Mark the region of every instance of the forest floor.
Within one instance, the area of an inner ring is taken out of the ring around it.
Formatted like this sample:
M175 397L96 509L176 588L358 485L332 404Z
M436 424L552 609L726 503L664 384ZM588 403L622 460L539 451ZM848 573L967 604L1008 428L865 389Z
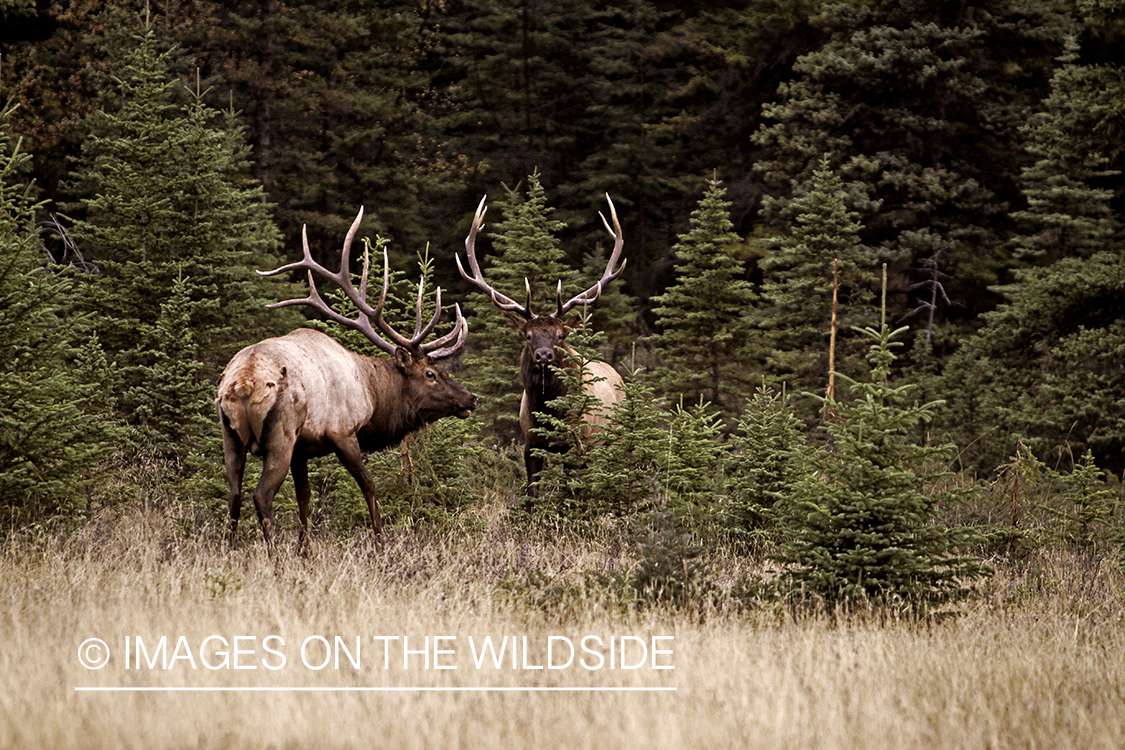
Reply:
M1125 574L1108 558L1056 551L1035 552L1016 562L993 559L996 572L954 616L920 623L871 616L794 618L784 608L735 596L736 583L768 573L764 563L717 550L708 558L714 591L687 607L626 602L609 582L634 563L627 548L608 537L596 540L542 527L519 529L494 507L482 509L474 532L440 534L424 528L395 530L381 545L366 531L344 539L315 537L309 554L298 555L288 539L272 556L254 536L232 550L217 530L188 532L162 515L137 511L105 512L66 537L24 533L0 543L0 747L42 748L519 748L1038 748L1095 750L1125 747Z

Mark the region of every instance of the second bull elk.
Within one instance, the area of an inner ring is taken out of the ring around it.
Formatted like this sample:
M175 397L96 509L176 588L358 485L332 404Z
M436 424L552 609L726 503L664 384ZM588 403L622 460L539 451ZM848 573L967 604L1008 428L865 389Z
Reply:
M273 543L273 500L288 471L292 471L299 511L301 546L307 540L310 491L307 461L334 452L361 488L368 506L374 531L381 534L383 526L376 498L376 487L363 462L362 454L396 445L408 434L446 416L468 417L477 404L477 398L435 363L460 351L469 330L458 306L453 330L425 344L442 315L441 290L437 289L434 314L427 323L423 314L424 278L419 285L414 332L409 338L395 331L382 317L389 286L389 265L384 252L383 288L377 304L373 309L366 300L368 265L366 257L358 291L354 286L349 265L351 245L363 216L362 207L345 238L339 272L332 273L312 259L306 232L302 232L304 259L260 275L274 275L294 270L307 270L310 292L307 298L282 301L270 306L309 305L334 322L357 331L392 358L365 357L348 350L323 333L305 328L246 347L234 356L225 369L218 388L216 404L223 437L226 471L230 487L229 508L232 538L240 516L242 483L247 451L263 458L263 469L252 499L267 543ZM314 274L335 284L359 312L351 319L328 307L316 288Z
M463 277L486 294L505 315L507 322L525 339L520 361L523 391L520 407L519 420L525 446L524 451L528 496L538 496L537 479L544 462L537 451L551 448L550 440L537 430L542 420L535 415L546 414L557 418L562 417L548 405L567 394L567 381L558 374L558 368L578 369L579 363L576 352L565 343L566 336L575 323L574 319L565 317L576 307L592 305L598 300L605 285L621 275L626 261L618 263L623 246L622 230L612 201L607 194L613 226L600 214L604 225L614 240L614 246L602 277L590 287L564 303L561 279L557 286L556 309L548 314L533 313L530 282L525 278L526 303L521 304L493 288L484 278L475 253L475 240L483 225L486 198L480 202L465 242L467 259L471 274L466 271L458 255L456 262ZM585 375L583 388L595 405L583 417L588 435L605 424L614 405L624 398L621 375L608 363L591 360L581 363Z

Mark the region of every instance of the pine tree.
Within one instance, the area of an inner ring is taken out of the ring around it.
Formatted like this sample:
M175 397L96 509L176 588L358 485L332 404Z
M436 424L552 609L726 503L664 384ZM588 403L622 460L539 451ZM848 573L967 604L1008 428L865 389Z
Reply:
M1119 502L1115 492L1106 485L1104 472L1095 465L1091 451L1087 451L1076 464L1071 472L1061 477L1064 488L1062 509L1051 509L1059 520L1058 534L1062 542L1080 549L1088 549L1096 542L1112 538L1115 524L1114 516Z
M1125 280L1120 263L1124 246L1119 221L1099 182L1115 172L1100 157L1122 158L1118 124L1125 111L1125 73L1119 65L1079 65L1071 49L1062 59L1043 109L1028 125L1029 149L1039 158L1024 175L1029 209L1021 215L1038 231L1020 238L1018 243L1038 265L1016 273L1015 281L995 288L1007 301L982 317L985 325L962 345L943 372L943 386L950 399L949 427L960 443L974 442L987 431L992 435L973 452L979 468L991 469L1023 443L1043 457L1091 451L1097 464L1116 474L1125 468L1125 402L1120 397L1125 381L1118 364L1125 341Z
M85 336L83 321L66 308L73 287L61 270L46 266L46 253L33 222L38 205L33 199L33 185L22 178L30 158L8 132L12 106L0 109L0 526L75 517L87 508L86 490L100 478L101 466L113 449L115 433L112 422L100 406L96 386L84 378L86 368L73 366L90 356L92 341L85 347L74 344Z
M627 516L651 508L653 502L663 498L660 473L662 458L666 454L668 436L663 427L664 417L652 388L633 371L624 379L625 398L615 406L608 424L600 436L600 443L590 451L586 485L589 512L594 515L605 513L618 516Z
M839 606L873 604L918 614L964 597L968 583L988 573L979 560L965 554L969 538L965 531L935 524L938 498L956 493L937 491L936 485L950 473L940 468L950 456L953 445L936 446L912 443L907 437L919 422L931 422L940 402L909 404L911 384L892 385L891 374L897 337L907 329L890 330L884 322L878 330L867 328L863 332L872 342L869 353L872 370L869 382L850 381L854 398L831 405L835 416L823 425L829 442L819 450L807 453L790 498L783 506L779 527L784 539L779 560L787 566L782 581L792 595L817 598L832 613Z
M276 265L271 253L277 246L277 233L269 219L261 188L246 176L246 151L233 113L221 114L205 105L198 81L194 92L181 87L172 74L173 51L161 51L152 19L146 16L132 45L112 49L111 61L114 67L118 108L99 111L69 186L86 215L76 221L73 232L85 254L101 271L86 278L84 308L95 315L98 337L126 374L118 386L121 408L136 422L141 382L134 379L153 363L155 352L146 348L138 332L157 326L163 301L168 300L180 274L187 277L192 296L192 323L205 367L198 372L199 382L211 382L235 350L272 332L283 332L296 317L289 313L264 310L263 297L277 295L277 282L258 278L253 268Z
M419 5L399 0L367 3L195 0L176 28L178 40L196 56L209 84L224 92L232 92L234 107L243 112L253 153L253 175L276 204L273 214L292 256L300 256L302 226L307 226L311 252L320 263L332 260L359 204L367 205L366 225L393 240L393 248L412 248L432 239L421 225L426 209L419 197L428 188L446 200L450 186L462 187L462 175L435 156L447 134L436 132L428 108L441 109L445 92L434 92L419 59L428 51L419 29ZM395 259L398 268L408 256Z
M162 458L181 459L203 439L216 437L210 413L213 409L213 393L209 383L198 376L202 368L193 336L191 322L193 307L188 280L181 275L173 285L170 297L161 306L161 315L155 325L143 332L145 350L153 352L152 363L139 366L135 380L139 383L125 398L136 404L134 415L148 448Z
M829 358L835 331L843 332L868 321L870 294L863 280L874 264L858 239L862 229L855 211L848 210L844 183L823 156L808 186L793 199L792 211L795 215L790 232L771 242L774 251L758 262L763 274L762 301L756 316L769 346L765 371L795 390L824 391L829 381ZM836 346L836 369L842 369L845 338L841 335Z
M777 520L777 508L787 500L798 476L800 436L797 417L780 394L760 386L749 400L740 419L737 432L732 435L728 487L730 502L728 523L738 538L749 539L759 532L773 528Z
M746 243L732 230L724 188L713 178L691 219L691 229L680 237L675 249L675 281L664 294L652 298L659 331L651 339L654 350L667 365L653 374L662 394L675 394L690 403L706 400L728 418L737 412L737 395L747 382L748 374L740 359L752 336L746 320L755 295L745 278L741 252Z
M915 243L928 232L946 251L941 270L950 276L945 290L955 305L941 303L936 313L939 326L952 318L970 320L996 302L989 290L1011 261L1004 247L1009 203L1018 198L1012 175L1018 171L1020 156L1011 146L1042 81L1041 61L1061 28L1047 8L1020 9L1001 1L967 7L927 1L827 5L819 18L828 37L820 48L799 58L793 66L794 78L778 87L778 100L763 108L765 122L753 139L765 152L756 169L774 192L763 201L762 218L770 229L783 233L797 213L795 190L810 179L823 154L832 154L842 181L859 189L848 201L864 226L859 239L890 263L895 292L891 313L897 319L931 298L931 287L915 287L924 259L932 257L934 242Z
M723 492L725 481L725 449L720 441L723 425L712 405L701 401L685 408L684 403L678 403L670 416L664 450L659 461L661 485L667 498L667 506L684 522L697 529L705 527L718 517L719 499Z
M1125 319L1118 312L1125 308L1125 277L1120 249L1098 252L1088 258L1066 258L1048 267L1032 268L1020 274L1018 283L1005 287L1011 300L983 317L985 326L963 344L943 372L943 392L949 394L950 408L946 423L957 442L968 445L987 432L992 436L979 444L972 456L985 471L1001 462L1020 440L1041 456L1054 456L1060 451L1093 452L1097 463L1116 474L1125 468L1121 453L1125 448L1125 376L1117 365L1125 339Z
M1021 129L1027 140L1027 150L1037 161L1022 174L1023 191L1029 205L1026 210L1013 213L1013 218L1023 221L1030 232L1015 239L1017 257L1041 263L1051 263L1065 257L1086 256L1103 248L1120 228L1111 205L1114 190L1103 186L1107 178L1121 173L1109 168L1110 159L1105 150L1109 145L1103 135L1110 122L1125 117L1125 104L1106 96L1107 91L1125 92L1125 81L1120 68L1078 64L1078 44L1073 38L1068 38L1065 52L1051 81L1051 92L1040 111Z

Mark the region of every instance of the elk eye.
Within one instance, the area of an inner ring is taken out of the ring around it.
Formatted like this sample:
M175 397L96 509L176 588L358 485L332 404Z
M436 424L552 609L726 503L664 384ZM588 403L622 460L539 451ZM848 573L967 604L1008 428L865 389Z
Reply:
M426 373L426 377L430 379L435 379L436 376L433 370L427 370Z

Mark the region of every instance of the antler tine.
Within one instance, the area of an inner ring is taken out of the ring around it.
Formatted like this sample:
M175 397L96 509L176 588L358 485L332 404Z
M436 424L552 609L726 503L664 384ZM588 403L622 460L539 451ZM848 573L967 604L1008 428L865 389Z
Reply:
M434 360L444 359L460 351L464 345L468 334L468 324L463 316L459 305L455 304L456 319L454 327L449 333L421 347L424 353L429 354L430 358ZM445 346L449 341L454 341L451 345Z
M284 265L277 269L257 272L260 276L271 276L293 270L306 270L310 289L309 295L301 299L286 300L267 306L273 308L297 305L306 305L318 310L332 321L361 333L384 352L393 353L394 347L382 338L371 325L370 318L372 311L361 294L356 292L348 271L351 245L363 216L362 206L346 236L342 252L340 271L333 273L312 258L307 236L307 224L302 229L302 241L303 257L301 261ZM332 281L360 309L360 316L354 319L346 317L329 307L320 294L316 286L314 273ZM360 289L366 290L367 266L366 261Z
M371 315L376 325L391 341L396 346L408 350L413 356L421 353L418 343L418 339L409 339L393 329L383 318L383 312L390 285L389 255L384 247L384 264L383 281L378 303ZM394 353L394 346L389 353ZM419 296L419 305L422 300Z
M462 276L471 283L490 297L495 305L504 311L516 313L525 318L530 319L532 315L530 311L530 290L528 305L523 306L494 289L483 277L475 252L475 242L478 232L484 227L483 220L487 209L485 203L487 199L487 194L482 199L476 211L470 232L465 241L466 252L472 275L466 272L458 255L455 255L455 261Z
M307 226L302 229L303 260L269 271L258 271L259 275L270 276L293 270L307 270L310 292L306 298L281 301L268 306L272 308L296 305L311 306L336 323L360 332L381 350L393 355L399 346L417 357L436 349L432 358L449 357L462 347L467 336L467 326L458 307L456 327L449 333L426 345L420 344L433 330L439 321L442 309L441 290L437 290L434 316L423 326L423 309L425 278L420 281L416 307L416 317L413 336L409 339L393 329L382 317L390 284L389 255L384 251L383 283L377 306L373 309L366 300L370 260L369 252L365 254L358 292L352 281L350 271L350 257L351 247L365 212L361 207L344 240L339 272L331 272L312 258L307 236ZM327 304L317 289L314 274L327 279L340 288L359 311L358 318L349 318L334 310Z
M575 306L592 304L598 300L604 286L620 276L626 266L627 260L622 260L619 267L614 270L623 248L623 234L615 207L608 192L606 196L608 202L613 222L612 228L602 212L598 212L606 229L614 239L614 246L605 270L601 278L592 286L565 303L562 302L561 281L558 291L559 308L555 315L560 317L568 312Z

